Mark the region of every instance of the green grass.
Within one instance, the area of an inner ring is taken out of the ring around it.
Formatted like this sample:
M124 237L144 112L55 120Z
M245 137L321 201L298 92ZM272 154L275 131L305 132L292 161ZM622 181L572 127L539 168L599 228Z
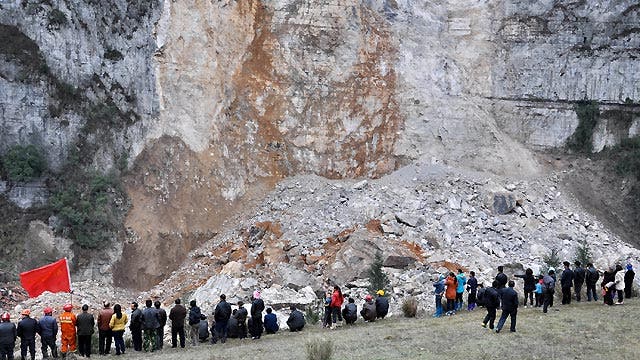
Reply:
M543 314L540 309L519 308L517 333L510 333L507 325L502 333L497 334L479 326L485 313L484 309L449 317L435 319L428 317L411 319L403 318L391 318L373 323L362 323L360 318L355 326L329 330L315 326L298 333L281 332L275 335L265 335L260 341L231 339L227 344L203 345L195 348L177 349L166 349L154 355L128 353L127 358L136 359L248 359L253 358L306 359L305 343L319 338L332 341L334 348L334 359L445 359L449 360L466 359L637 359L640 349L636 333L636 315L640 310L640 302L636 299L626 301L624 306L605 306L600 303L573 303L567 306L555 305L548 314Z

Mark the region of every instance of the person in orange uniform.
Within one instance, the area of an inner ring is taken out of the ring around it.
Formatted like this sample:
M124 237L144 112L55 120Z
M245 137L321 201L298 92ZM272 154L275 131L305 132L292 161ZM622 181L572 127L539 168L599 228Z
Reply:
M66 357L67 353L76 351L76 315L72 313L73 306L70 304L66 304L63 308L64 312L59 317L60 322L61 334L61 352L63 357Z

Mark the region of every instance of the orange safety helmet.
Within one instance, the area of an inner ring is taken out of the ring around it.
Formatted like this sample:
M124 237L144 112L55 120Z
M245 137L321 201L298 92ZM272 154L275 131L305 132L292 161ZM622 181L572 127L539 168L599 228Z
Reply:
M30 315L30 309L24 309L23 311L22 309L21 315L31 316Z
M11 321L10 320L10 313L6 312L1 315L1 320L5 322Z
M51 307L45 307L43 311L45 315L48 314L52 314L53 310Z
M71 304L67 304L63 306L63 310L66 311L70 312L73 308L73 305Z

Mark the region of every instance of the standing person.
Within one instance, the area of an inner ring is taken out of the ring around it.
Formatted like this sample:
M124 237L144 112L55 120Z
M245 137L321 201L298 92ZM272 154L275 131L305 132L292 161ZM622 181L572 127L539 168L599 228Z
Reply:
M190 328L190 332L189 334L191 341L192 346L197 346L199 337L199 326L201 315L201 310L197 305L196 300L191 300L190 305L188 317L188 321Z
M625 288L624 273L622 266L618 264L616 267L614 281L615 285L615 289L617 292L617 297L618 299L616 304L618 305L622 305L624 300L624 292Z
M375 304L371 295L367 294L365 297L365 302L362 309L360 313L363 318L365 322L374 322L376 318L377 314L376 313L376 308Z
M261 298L261 292L257 290L253 292L252 299L252 304L250 310L252 321L251 331L252 339L260 339L261 335L263 331L262 312L265 308L264 302Z
M26 360L28 350L31 360L35 360L35 338L36 334L39 330L38 321L30 317L30 309L26 309L21 312L22 319L19 322L17 328L17 336L20 337L21 341L20 347L21 351L21 359Z
M609 305L613 305L613 293L614 289L613 285L615 280L615 274L614 269L610 268L610 269L605 271L603 275L603 279L601 285L603 292L603 298L604 304Z
M585 281L587 289L587 301L591 301L592 297L594 301L598 301L598 298L596 290L596 284L599 278L599 272L595 268L591 262L587 266Z
M446 288L445 295L447 303L446 310L446 315L451 315L455 314L455 300L457 293L457 281L455 276L453 272L450 272L448 276L445 281Z
M539 275L538 280L535 286L535 307L541 307L543 303L544 291L543 280L544 276L543 275Z
M132 340L134 351L142 351L142 327L143 321L142 312L139 308L139 304L135 301L131 303L131 310L132 310L129 328L131 332Z
M236 314L236 318L238 322L238 327L240 331L240 339L243 339L247 337L247 323L246 325L248 315L248 311L244 308L244 304L242 301L238 301L237 305L238 307Z
M67 304L63 306L63 313L59 317L60 326L61 332L61 349L62 357L65 358L68 352L76 352L76 315L72 313L73 308L73 304Z
M121 305L119 304L115 304L113 309L114 313L112 316L109 324L111 329L114 340L115 345L116 355L120 355L125 353L125 345L124 341L123 336L128 319L126 314L122 312Z
M98 320L99 350L99 355L106 355L110 353L112 338L112 333L111 329L109 325L114 312L110 306L110 302L106 301L103 301L103 309L101 309L98 315Z
M149 299L145 301L145 308L142 313L143 321L143 326L144 335L143 348L145 352L154 352L157 348L156 349L157 341L157 330L160 324L157 309L154 308L152 300Z
M14 360L14 352L15 344L17 336L17 330L15 325L10 322L10 315L7 311L1 315L0 332L0 359Z
M554 276L556 271L552 268L550 268L547 275L543 276L543 286L544 296L543 309L543 313L547 313L548 307L553 306L553 299L555 292L555 285L556 281Z
M485 288L484 294L482 298L484 305L487 311L487 314L482 322L482 326L486 328L488 322L489 325L489 329L494 329L494 322L496 318L496 310L500 303L500 297L498 292L496 288L498 284L497 280L493 280L492 286Z
M438 278L434 280L433 284L434 288L436 311L432 317L439 317L443 315L442 298L445 292L444 275L440 274Z
M585 281L586 274L584 269L581 265L581 262L576 260L574 263L574 289L576 301L579 302L581 301L581 290L583 285Z
M214 319L215 323L214 328L214 332L212 335L212 343L216 343L218 339L223 343L225 343L228 335L228 326L232 313L231 305L226 302L226 295L221 293L219 302L216 306L214 310Z
M348 298L348 302L347 304L342 311L343 318L347 325L348 324L354 324L357 319L357 305L355 304L355 300L351 297Z
M335 330L338 321L342 322L341 308L344 301L344 297L339 286L335 285L331 300L332 319L332 323L331 328Z
M462 309L463 305L463 294L465 289L466 281L466 277L462 269L459 268L457 269L458 273L456 276L456 283L457 283L456 287L455 310L458 311Z
M266 334L274 334L279 330L279 326L278 322L277 317L276 315L272 313L272 309L267 307L266 311L266 315L264 317L264 325Z
M503 289L507 286L508 278L506 274L504 274L504 267L502 266L498 266L497 270L498 272L495 278L495 281L497 281L497 285L496 289L500 294L501 289Z
M635 273L631 264L627 264L626 267L626 271L624 276L625 290L625 298L629 299L630 298L632 297L632 292L633 282L635 275Z
M45 307L43 311L45 316L39 321L39 332L41 339L41 350L44 358L48 358L48 349L51 349L51 354L54 358L58 358L57 350L56 339L58 331L58 325L56 319L52 315L53 309L50 307Z
M290 308L291 312L289 317L287 321L287 324L291 332L302 331L306 322L305 321L304 315L293 305L291 305Z
M174 307L170 310L169 317L171 321L172 348L176 348L177 346L178 335L180 340L180 347L183 348L185 347L185 332L184 328L185 324L185 320L187 313L186 308L181 304L181 300L179 298L174 300Z
M388 313L389 308L389 304L388 300L385 296L385 294L384 290L378 290L377 292L377 296L375 301L376 307L376 318L379 319L384 319L384 318Z
M467 310L469 311L473 311L476 307L477 295L478 284L477 279L475 276L475 272L474 271L470 271L470 276L468 280L467 280L468 302Z
M325 295L324 302L324 312L323 323L323 327L331 327L331 311L332 313L331 304L332 291L327 291Z
M562 305L567 305L571 303L571 289L573 285L574 275L573 271L570 268L570 263L567 261L563 261L564 269L561 275L561 281L560 279L561 284L562 294Z
M93 314L88 313L89 306L85 303L82 307L82 312L77 317L76 325L77 329L78 342L79 352L81 356L89 358L91 354L91 337L94 332L95 320Z
M163 349L164 335L164 328L166 324L167 320L167 315L165 310L161 308L161 303L157 299L154 303L154 308L155 306L158 316L159 326L156 330L156 347L159 351Z
M506 321L507 317L511 317L510 332L516 332L516 322L518 303L518 296L516 291L514 290L515 282L512 280L508 282L509 287L503 290L502 297L502 313L495 330L497 334L500 332Z
M518 274L513 276L524 279L524 299L523 304L526 309L527 307L527 300L529 299L531 307L533 304L533 292L535 291L536 283L537 281L533 275L533 271L531 268L527 268L524 275Z

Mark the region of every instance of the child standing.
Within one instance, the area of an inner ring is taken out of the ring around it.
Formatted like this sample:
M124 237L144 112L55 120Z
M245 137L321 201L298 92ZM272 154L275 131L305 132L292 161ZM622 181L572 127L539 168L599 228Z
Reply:
M330 327L332 323L331 316L332 312L331 307L331 301L332 293L331 291L327 291L325 295L324 302L324 310L323 323L323 327Z
M442 303L442 297L444 293L445 289L444 280L444 275L440 275L439 278L434 279L433 285L435 289L434 288L435 299L436 311L432 317L438 317L442 316L443 312Z
M535 286L535 307L539 307L542 305L543 297L543 280L544 276L543 275L539 275L538 277L538 281Z

